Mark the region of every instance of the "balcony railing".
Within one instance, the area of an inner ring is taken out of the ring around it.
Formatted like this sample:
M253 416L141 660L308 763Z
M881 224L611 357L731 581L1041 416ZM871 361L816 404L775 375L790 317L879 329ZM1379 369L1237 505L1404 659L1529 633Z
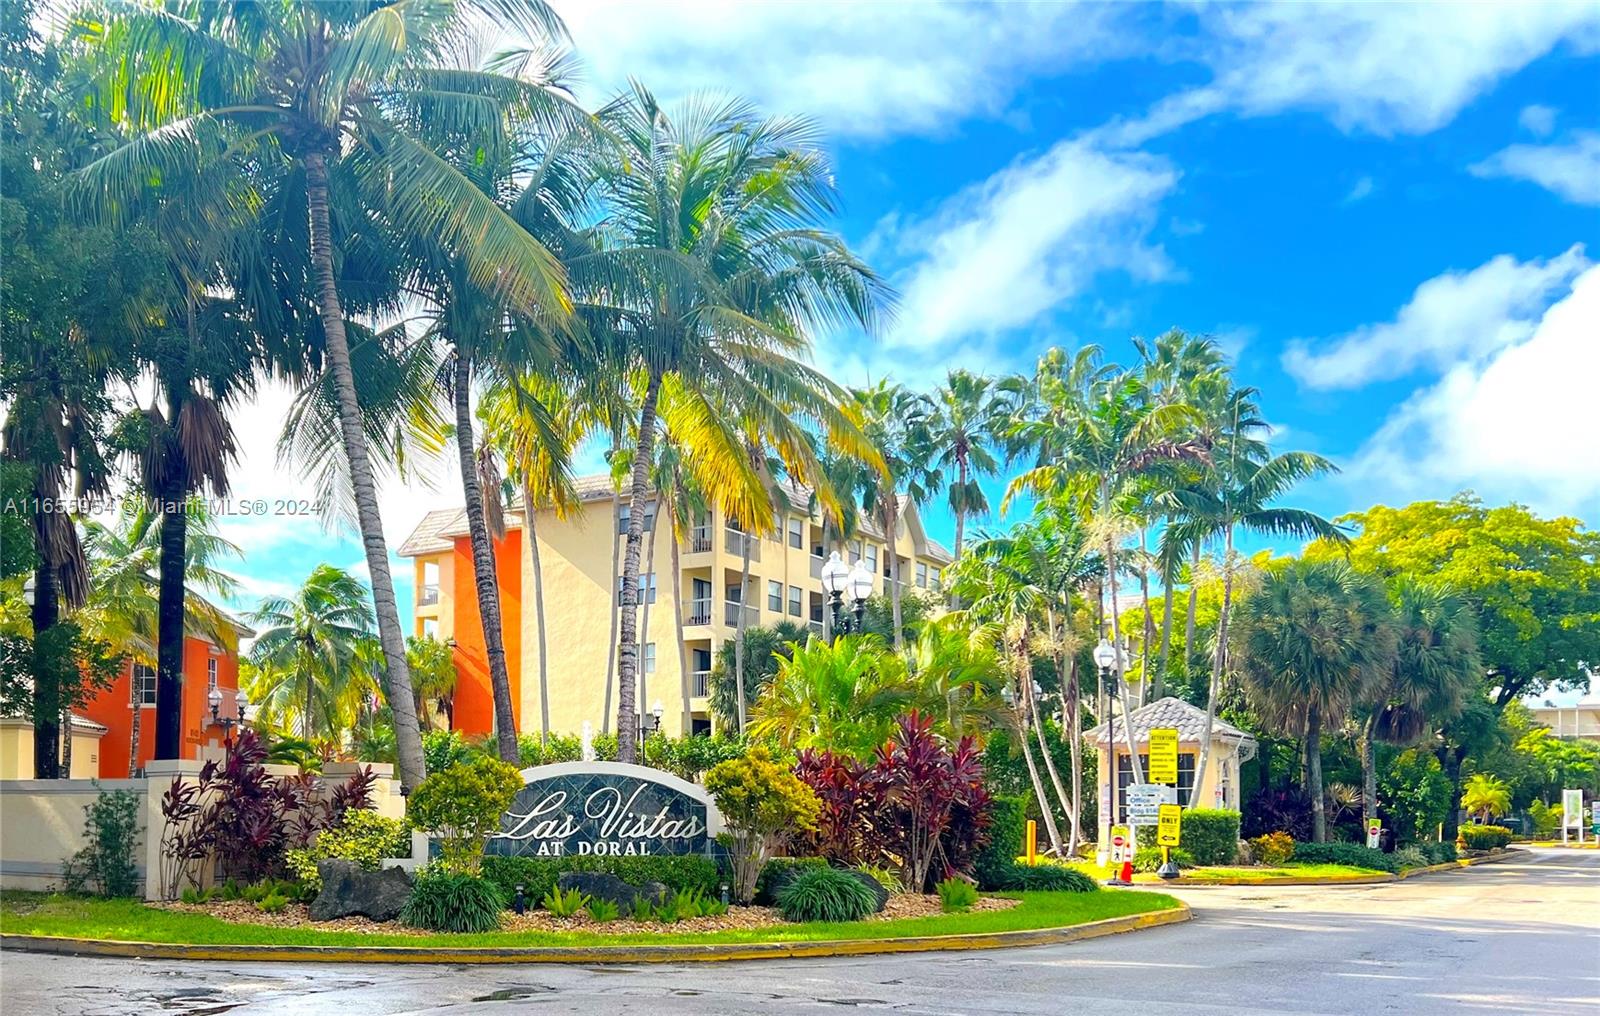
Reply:
M742 605L736 602L726 602L725 607L725 622L728 626L737 627L739 623L739 613ZM745 614L745 627L754 627L759 625L759 609L754 606L743 607Z
M689 553L708 552L712 549L713 543L710 531L697 531L691 535Z
M812 555L809 562L810 576L815 579L820 579L824 563L822 558Z
M822 620L818 619L813 619L808 622L808 626L813 633L820 636L824 633L824 624Z
M742 559L745 552L745 547L749 546L749 559L753 562L760 562L760 540L753 536L729 530L725 534L725 548L728 553Z
M685 626L707 625L711 623L712 608L710 600L696 600L689 603L685 618Z
M709 684L710 670L698 670L691 673L690 690L691 698L703 698L709 696Z
M419 605L429 605L437 603L439 599L439 589L436 583L422 586L419 601Z

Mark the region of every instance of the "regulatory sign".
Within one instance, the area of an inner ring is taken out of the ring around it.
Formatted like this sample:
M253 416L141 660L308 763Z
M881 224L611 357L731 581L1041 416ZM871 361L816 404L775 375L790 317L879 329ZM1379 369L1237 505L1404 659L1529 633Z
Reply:
M1373 849L1381 849L1381 830L1382 832L1381 820L1374 818L1368 821L1366 827L1366 847Z
M1180 841L1182 808L1175 804L1163 804L1159 806L1157 837L1157 845L1164 847L1177 847Z
M1111 858L1113 863L1120 863L1133 860L1133 851L1129 827L1120 825L1115 825L1110 828Z
M1149 733L1148 778L1152 783L1175 785L1178 781L1178 731L1174 728L1153 728Z
M1135 784L1126 788L1128 822L1135 826L1156 824L1159 816L1159 807L1163 804L1176 804L1176 791L1174 787L1151 784Z

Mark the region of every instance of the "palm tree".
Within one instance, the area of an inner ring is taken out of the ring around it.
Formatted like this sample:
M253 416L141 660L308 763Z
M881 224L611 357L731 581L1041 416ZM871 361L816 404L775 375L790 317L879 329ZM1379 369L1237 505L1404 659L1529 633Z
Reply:
M252 194L304 192L307 223L303 267L307 269L334 393L385 660L403 788L412 789L425 773L404 648L336 269L333 197L360 207L340 207L340 227L376 211L400 236L435 237L464 260L474 281L530 316L567 305L561 268L552 254L420 136L421 128L477 138L492 157L505 141L501 108L530 101L530 87L500 74L435 66L436 55L468 32L474 16L482 15L538 38L560 34L560 23L542 0L462 0L448 7L399 1L358 4L266 5L238 0L178 0L159 8L125 3L85 12L74 24L92 59L102 104L132 139L82 170L84 195L100 209L115 207L151 180L178 174L215 182L196 202L221 207L250 206Z
M1438 583L1401 576L1390 580L1388 587L1398 648L1390 671L1373 683L1366 698L1360 740L1363 774L1363 817L1367 822L1377 817L1377 792L1374 742L1378 741L1395 746L1414 744L1457 715L1484 673L1477 649L1477 627L1474 612L1460 597Z
M368 603L366 590L352 575L331 565L318 565L292 596L266 599L250 617L261 627L250 654L258 678L249 693L267 718L299 715L302 738L312 742L319 730L335 737L368 687L358 657L362 644L373 639L373 612ZM404 698L415 712L414 691L409 687ZM388 703L392 710L396 704L392 694Z
M1382 674L1392 670L1396 636L1382 585L1342 562L1293 560L1270 569L1259 588L1239 607L1238 630L1232 637L1238 653L1237 664L1251 702L1276 728L1305 739L1308 795L1312 798L1314 840L1321 843L1327 839L1320 742L1325 727L1341 722L1347 711Z
M459 676L454 662L453 653L448 645L428 636L412 636L407 638L407 652L418 716L435 729L450 729L453 709L453 695ZM381 657L376 663L381 667Z
M1468 779L1463 789L1462 807L1481 823L1488 823L1492 818L1509 812L1511 798L1510 789L1504 781L1492 774L1478 773Z
M992 446L999 424L1001 407L990 378L959 369L948 371L946 384L937 389L933 397L935 410L928 424L930 441L937 452L937 466L954 474L947 487L949 506L956 519L955 556L959 558L964 547L965 523L968 516L988 513L989 504L978 478L995 474L999 467Z
M702 490L714 490L736 518L754 519L768 494L744 451L753 418L790 465L815 458L805 423L826 430L850 450L873 456L836 386L796 358L809 350L809 331L819 323L852 321L874 329L888 290L839 240L816 225L834 207L831 179L812 124L802 119L761 117L747 103L691 98L673 115L637 84L600 114L619 148L603 165L605 194L611 214L608 227L623 248L569 261L581 317L623 375L638 379L639 411L628 496L631 505L623 557L623 588L618 641L618 758L634 760L637 728L634 687L638 666L638 579L643 548L643 521L659 418L692 455L690 460ZM794 469L792 475L816 475L820 469Z
M910 706L913 698L902 664L877 635L841 635L830 644L811 637L789 657L777 659L777 671L758 699L750 720L749 733L756 738L772 738L785 747L829 749L865 757L883 743L893 729L894 718Z
M942 474L933 462L934 452L928 425L934 406L927 397L885 380L875 386L855 393L855 399L866 422L866 432L883 459L884 469L861 475L862 506L882 528L885 535L895 646L898 650L903 642L901 599L902 591L896 542L901 520L901 496L914 504L924 504L942 482Z

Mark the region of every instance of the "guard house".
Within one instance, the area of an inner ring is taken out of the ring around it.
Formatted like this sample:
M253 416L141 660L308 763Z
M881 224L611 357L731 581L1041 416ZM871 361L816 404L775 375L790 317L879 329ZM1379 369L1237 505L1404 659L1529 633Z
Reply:
M1147 771L1149 731L1168 728L1178 730L1178 803L1188 805L1194 792L1194 778L1206 716L1205 711L1175 697L1166 697L1132 711L1133 740L1140 751L1140 773ZM1240 765L1256 757L1257 739L1220 719L1213 719L1211 760L1196 799L1198 808L1240 808ZM1109 843L1109 826L1126 822L1126 790L1133 780L1122 717L1115 717L1109 725L1112 745L1108 751L1107 724L1101 724L1088 732L1088 739L1098 747L1099 761L1098 785L1101 789L1099 843ZM1107 798L1112 764L1115 768L1116 806L1114 822Z

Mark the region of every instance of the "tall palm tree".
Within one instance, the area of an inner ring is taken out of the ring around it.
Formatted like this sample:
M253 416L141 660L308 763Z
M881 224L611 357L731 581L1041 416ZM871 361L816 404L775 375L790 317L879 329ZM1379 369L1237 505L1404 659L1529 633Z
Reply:
M1484 673L1477 647L1476 614L1463 599L1439 583L1402 576L1388 582L1397 647L1390 670L1376 676L1365 697L1359 744L1363 773L1363 819L1368 822L1377 817L1377 791L1374 743L1378 741L1395 746L1414 744L1457 715Z
M257 681L249 692L267 717L299 716L302 738L312 742L320 731L336 738L368 687L358 657L362 645L374 637L374 614L362 585L350 574L329 564L318 565L292 596L268 598L250 617L260 628L249 657L257 669ZM408 689L405 698L415 707L412 689Z
M84 196L99 207L113 207L149 182L184 167L193 177L218 180L215 190L200 198L221 207L252 203L240 194L304 193L306 225L303 266L312 289L327 371L331 376L385 660L402 783L409 790L425 773L401 629L350 351L335 252L342 238L333 225L379 213L400 235L437 237L467 262L473 280L529 314L567 305L561 268L552 254L421 137L421 126L476 135L487 150L505 143L499 108L530 99L528 85L499 74L436 66L437 55L466 34L477 14L540 38L560 35L560 23L542 0L461 0L449 6L405 2L275 5L232 0L176 0L159 8L126 3L89 8L75 20L74 30L94 62L101 103L133 139L82 170ZM334 193L356 206L331 209ZM221 166L228 174L198 172Z
M999 424L1002 403L996 398L992 379L959 368L948 371L946 383L933 394L934 412L928 424L930 442L936 451L938 467L953 474L947 486L949 506L956 519L955 554L958 559L963 551L966 519L970 515L982 515L988 512L989 504L979 479L993 474L1000 468L992 446Z
M874 330L888 289L819 222L835 207L831 179L813 125L800 118L763 118L747 103L695 97L671 114L637 84L601 113L601 121L619 145L603 165L610 231L622 249L569 261L581 317L624 376L637 378L639 409L628 494L631 507L623 555L623 589L618 642L618 759L635 759L637 724L634 684L638 668L638 578L643 548L643 518L659 418L694 455L691 460L702 489L718 491L722 503L744 506L734 517L753 518L768 492L744 453L750 420L757 418L786 462L815 461L806 424L826 430L849 449L873 456L837 386L796 358L809 351L811 329L820 323L850 321Z
M884 469L862 474L862 506L882 528L885 536L895 648L903 644L902 590L896 541L902 518L901 496L914 504L924 504L942 483L942 474L934 463L934 450L928 425L934 409L929 398L895 383L880 381L876 386L855 392L856 401L866 422L866 432L883 459Z
M1292 560L1270 569L1258 589L1239 607L1238 630L1232 637L1238 650L1237 666L1252 704L1279 730L1304 738L1307 762L1307 791L1312 800L1314 840L1326 841L1326 820L1321 755L1323 729L1339 722L1374 682L1393 669L1395 632L1382 584L1339 561Z

